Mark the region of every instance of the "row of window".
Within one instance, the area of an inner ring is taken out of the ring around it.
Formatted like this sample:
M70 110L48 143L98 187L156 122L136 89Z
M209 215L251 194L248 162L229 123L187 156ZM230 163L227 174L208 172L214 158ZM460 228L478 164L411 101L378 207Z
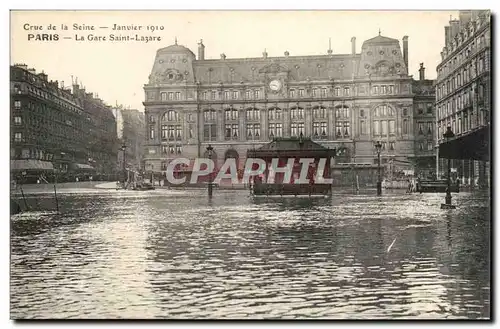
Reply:
M450 126L452 130L456 135L464 133L469 131L475 128L490 124L490 116L489 112L481 108L475 116L473 112L465 110L457 113L451 117L448 117L447 120L439 121L438 124L438 136L442 141L442 139L447 127Z
M444 65L438 70L438 78L451 72L461 65L472 55L477 51L487 46L488 46L487 41L486 35L489 34L489 31L486 31L480 35L476 37L476 39L455 56L451 59ZM451 52L455 49L450 49Z
M443 98L453 93L457 89L468 82L473 79L478 75L484 72L489 70L486 66L485 56L484 55L477 58L472 62L464 66L463 70L458 71L446 80L437 85L436 90L438 100Z
M381 105L374 109L373 114L374 117L391 117L395 116L395 109L386 105ZM245 110L245 116L247 120L254 121L259 121L261 117L261 110L254 108ZM351 110L345 106L335 107L334 112L335 118L350 118ZM283 117L283 111L279 108L270 108L267 112L267 116L270 121L275 120L281 120ZM226 121L235 121L239 119L240 111L236 109L224 109L224 117ZM305 112L304 108L298 107L294 107L290 109L290 119L303 119L305 116ZM320 119L323 118L327 118L327 108L323 107L314 107L312 110L312 117ZM174 110L169 110L161 118L162 121L179 121L180 117L178 112ZM212 109L203 111L204 121L217 121L217 111ZM149 115L149 123L155 123L155 115ZM190 112L188 115L188 122L193 122L193 117ZM365 111L361 108L360 113L361 118L365 116ZM403 110L403 116L407 116L408 112L405 107ZM428 103L428 114L432 109L432 104ZM419 113L423 113L423 110L419 111Z
M220 100L224 99L227 100L231 99L235 100L240 98L240 92L235 90L231 91L205 91L201 93L201 100ZM306 89L289 89L289 98L301 98L309 96ZM328 93L328 88L324 87L319 88L312 88L311 91L310 96L315 97L327 97ZM261 99L261 91L257 89L255 90L246 90L244 93L244 99ZM333 95L338 97L339 96L351 96L350 87L345 87L341 89L340 87L333 88ZM174 100L173 92L171 98L170 97L164 99L162 94L162 100ZM174 99L180 99L180 94L178 98Z
M396 135L396 125L395 120L374 120L372 123L372 134L375 136L392 136ZM182 140L182 129L180 125L161 125L161 136L162 140ZM337 121L335 124L335 136L338 138L348 138L350 135L350 121ZM312 127L312 137L328 137L328 126L327 122L313 122ZM232 123L224 124L225 139L239 139L240 133L239 124ZM217 140L217 125L214 123L206 123L204 126L204 136L205 140ZM261 123L246 123L247 137L253 137L249 139L259 138L261 134L260 129ZM283 123L268 123L269 137L283 137ZM290 134L297 137L305 134L305 122L292 122L290 125ZM433 122L418 122L418 133L421 135L432 135L433 131ZM409 133L409 119L403 119L401 123L401 132L404 136ZM361 135L367 135L368 133L366 120L360 120L359 127ZM187 131L189 139L194 138L194 130L193 125L189 125ZM151 124L149 132L149 139L155 139L155 126Z
M31 94L42 99L49 100L55 103L60 107L74 112L79 114L83 113L81 109L77 107L74 99L68 99L63 97L63 93L61 91L57 97L51 93L32 86L30 85L26 85L27 91ZM20 84L14 84L14 94L22 94L23 90Z
M378 94L382 95L389 94L394 94L394 85L382 85L380 86L373 86L373 94L377 95Z
M443 118L472 105L472 103L476 96L478 101L483 101L486 97L486 87L480 84L476 87L475 92L472 86L468 87L464 89L459 93L451 97L445 102L437 106L438 112L438 118Z

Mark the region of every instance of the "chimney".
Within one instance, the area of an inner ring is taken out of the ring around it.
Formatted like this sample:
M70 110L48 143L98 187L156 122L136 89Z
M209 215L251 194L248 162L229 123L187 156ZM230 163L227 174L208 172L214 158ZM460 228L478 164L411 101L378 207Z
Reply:
M472 16L472 11L470 10L461 10L463 11L459 11L459 15L460 29L464 29L471 20Z
M403 39L403 57L405 65L408 71L408 36L404 36Z
M205 46L203 44L203 40L201 39L199 44L198 45L198 60L204 60L205 58L204 59L205 51Z
M450 33L450 26L445 26L445 46L448 46L451 40Z
M351 52L354 56L356 53L356 37L352 37L351 40L352 52Z
M22 69L27 70L28 70L28 66L25 64L16 64L13 66L15 66Z
M460 28L460 24L458 20L452 20L451 22L450 20L451 33L450 37L450 41L451 41L456 37L459 32Z
M38 74L38 75L42 80L47 82L48 81L48 77L47 74L46 74L42 71L43 72Z
M424 63L420 63L419 74L419 80L425 80L425 70Z
M268 56L268 52L267 54L266 48L263 53L262 53L264 58L267 58Z
M226 58L226 56L223 52L220 56L222 60L225 60Z

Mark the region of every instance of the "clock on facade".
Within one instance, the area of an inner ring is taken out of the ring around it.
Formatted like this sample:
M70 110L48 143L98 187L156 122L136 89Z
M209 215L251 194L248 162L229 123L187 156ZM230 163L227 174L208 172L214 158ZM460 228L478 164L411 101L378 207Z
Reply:
M269 84L269 88L274 91L278 91L281 89L281 85L282 87L281 81L277 80L272 80Z

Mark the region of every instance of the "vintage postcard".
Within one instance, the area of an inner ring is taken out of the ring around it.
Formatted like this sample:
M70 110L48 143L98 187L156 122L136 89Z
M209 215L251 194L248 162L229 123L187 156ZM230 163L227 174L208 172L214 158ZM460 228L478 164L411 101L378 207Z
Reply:
M445 11L10 11L10 319L378 319L450 319L490 320L490 245L491 15L490 9Z

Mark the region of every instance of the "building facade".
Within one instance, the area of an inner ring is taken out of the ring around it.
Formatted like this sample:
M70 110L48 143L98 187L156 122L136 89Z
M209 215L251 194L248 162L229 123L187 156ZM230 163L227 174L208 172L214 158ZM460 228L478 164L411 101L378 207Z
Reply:
M475 10L471 11L460 11L459 19L451 20L450 25L445 27L445 38L446 44L441 53L442 61L437 67L436 96L437 120L437 141L439 145L439 159L437 165L441 176L446 175L446 158L453 159L451 165L455 178L459 178L463 184L488 186L489 176L490 132L491 94L491 49L490 14L488 10ZM456 137L446 141L443 136L449 126Z
M395 171L409 166L415 168L416 142L415 99L413 78L408 75L408 37L404 36L402 49L398 40L383 36L379 35L363 42L360 53L356 52L356 37L351 39L352 50L350 54L334 54L330 48L325 55L311 56L292 56L286 51L282 57L269 57L265 51L260 58L229 59L222 53L220 59L205 59L205 45L199 42L198 57L186 47L176 44L158 50L148 83L144 86L146 123L145 166L151 170L164 174L169 161L177 157L193 158L206 156L206 148L210 143L214 149L214 159L219 166L228 157L236 158L241 168L244 164L247 150L259 147L278 137L309 137L326 147L343 149L342 156L337 158L337 162L374 166L377 162L375 141L382 141L382 166Z
M144 113L134 109L127 109L122 106L117 106L113 110L117 120L117 132L120 148L125 144L126 167L134 169L136 171L144 171L143 156L145 136L146 126L145 127ZM123 165L123 153L121 150L118 154L118 163L121 168Z
M111 174L110 168L106 166L106 160L116 155L116 149L104 148L98 151L94 145L101 135L97 134L99 118L92 112L90 104L96 101L90 95L84 96L73 92L68 88L60 87L58 81L49 81L46 73L39 73L23 64L10 66L11 122L11 170L18 179L25 177L31 177L30 181L42 174L49 177L57 171L60 180L73 179L77 176L103 174Z
M421 177L435 179L436 147L436 113L434 104L435 100L435 91L434 80L429 80L425 79L425 69L422 62L419 69L419 79L413 82L414 102L413 110L415 139L415 159L414 157L415 168Z

